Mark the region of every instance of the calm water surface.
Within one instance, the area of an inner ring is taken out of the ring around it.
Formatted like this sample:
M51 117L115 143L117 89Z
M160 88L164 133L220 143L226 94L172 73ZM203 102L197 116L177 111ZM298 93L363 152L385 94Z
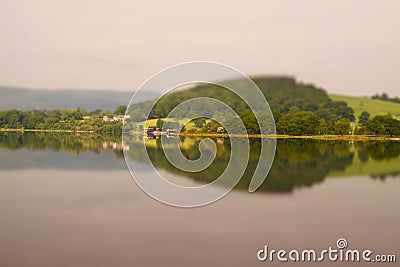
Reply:
M268 178L256 193L250 194L246 191L252 171L251 167L258 154L257 140L251 141L252 149L249 166L242 183L223 199L205 207L193 209L174 208L157 202L141 191L132 179L125 166L120 138L92 136L2 133L0 140L0 266L260 266L289 265L285 263L258 262L256 252L266 244L273 249L324 249L334 245L339 237L347 238L349 248L370 249L376 253L400 255L400 193L400 143L372 142L363 143L278 140L276 157ZM146 140L149 153L154 163L176 183L195 185L207 183L220 173L229 158L229 140L215 140L218 150L213 171L190 175L173 170L163 156L158 140ZM198 158L197 139L182 139L182 153L190 159ZM140 156L134 154L134 144L129 149L131 158L141 161ZM325 265L340 266L344 264L326 262ZM295 263L299 267L305 264ZM388 263L383 265L396 266Z

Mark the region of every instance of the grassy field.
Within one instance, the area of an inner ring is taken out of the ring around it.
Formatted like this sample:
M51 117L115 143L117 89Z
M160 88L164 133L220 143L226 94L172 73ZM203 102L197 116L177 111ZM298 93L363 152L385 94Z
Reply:
M400 104L387 101L378 100L365 97L350 96L330 94L331 99L337 101L343 101L347 103L351 107L354 109L356 118L358 121L358 116L364 111L370 112L371 116L382 115L389 113L395 118L400 120Z
M159 119L149 119L149 120L137 123L137 126L141 125L145 128L147 128L149 126L156 126L157 120ZM187 130L188 129L190 129L194 127L194 123L192 122L191 122L186 125ZM181 124L185 124L187 120L185 119L183 119L178 121ZM165 119L164 117L163 121L171 121L175 122L177 120L171 119Z
M149 120L142 122L138 123L138 125L143 125L145 129L146 128L149 126L156 126L157 120L159 119L149 119ZM186 122L190 119L181 119L177 121L181 124L182 124L186 125L186 129L188 130L192 130L190 129L195 128L195 126L193 122ZM165 118L162 120L167 121L171 121L175 122L177 120L171 119L165 119Z
M385 115L389 113L396 119L400 120L400 104L387 101L373 99L366 97L350 96L342 95L330 94L330 99L337 101L342 101L346 102L349 106L353 108L355 112L356 122L351 124L354 128L357 124L358 118L360 114L364 111L370 112L371 117L378 115ZM146 121L138 123L138 125L142 125L145 129L146 127L156 125L157 119L151 119ZM194 128L194 124L195 123L191 122L186 125L187 130ZM187 120L183 119L178 122L184 125ZM167 120L174 121L173 119L162 119ZM323 138L326 139L326 137Z

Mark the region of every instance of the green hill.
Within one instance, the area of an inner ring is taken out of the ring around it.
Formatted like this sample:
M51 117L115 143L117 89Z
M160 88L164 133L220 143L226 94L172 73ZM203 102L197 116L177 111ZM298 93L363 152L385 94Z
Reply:
M392 102L374 99L366 97L348 96L343 95L329 94L330 98L335 101L343 101L347 103L351 107L354 109L354 114L358 120L358 116L364 111L370 112L371 116L382 115L389 113L395 118L400 120L400 104Z
M333 121L337 121L344 118L354 121L353 110L344 102L332 101L325 90L312 84L307 84L296 81L295 77L285 76L260 76L252 78L266 98L275 117L278 118L280 114L285 114L303 111L311 113L328 122ZM190 99L201 97L211 97L221 101L234 110L237 114L241 114L249 108L245 102L238 96L234 93L220 86L208 84L204 84L188 89L178 90L166 95L155 104L149 117L142 112L153 102L144 102L133 105L127 110L133 119L138 122L155 118L165 118L174 107ZM191 117L191 113L210 118L217 118L226 119L227 110L217 105L207 104L206 108L203 103L193 103L188 109L181 109L179 114L175 113L178 118ZM243 97L253 101L255 110L262 110L264 107L264 102L259 99L249 91L242 90ZM226 84L240 86L243 81L239 80L229 80Z

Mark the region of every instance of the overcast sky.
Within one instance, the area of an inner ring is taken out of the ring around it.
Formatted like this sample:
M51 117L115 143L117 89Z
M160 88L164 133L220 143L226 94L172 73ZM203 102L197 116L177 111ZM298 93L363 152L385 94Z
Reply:
M150 76L168 66L186 61L203 60L215 61L233 66L248 74L288 74L296 76L299 80L313 83L326 89L330 92L357 95L367 95L385 91L393 95L400 95L400 1L333 0L221 1L161 1L157 4L153 1L69 1L46 0L24 1L0 0L0 84L38 88L73 88L134 90Z

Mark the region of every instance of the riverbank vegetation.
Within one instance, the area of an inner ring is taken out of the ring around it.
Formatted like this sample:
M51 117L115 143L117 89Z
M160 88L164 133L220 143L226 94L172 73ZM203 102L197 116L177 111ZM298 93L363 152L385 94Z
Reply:
M143 113L154 104L150 101L132 104L129 108L120 105L114 112L97 109L90 112L83 109L45 110L32 110L28 111L8 110L0 112L0 129L12 129L50 131L77 131L120 134L124 131L135 131L143 133L148 126L155 126L159 129L182 129L181 134L213 134L222 136L227 134L225 128L231 129L230 134L239 134L240 124L244 124L248 135L256 137L260 135L298 136L328 136L367 135L395 137L400 136L400 121L388 113L376 115L376 110L372 111L368 108L355 112L351 105L344 101L332 99L324 90L313 85L300 82L291 77L264 77L252 78L269 102L271 114L264 114L259 122L256 118L253 111L265 110L265 104L249 92L244 92L246 99L251 99L255 104L251 110L243 99L225 88L216 85L202 84L190 89L178 90L162 97L154 106L149 115ZM173 108L187 100L200 97L210 97L221 101L233 109L238 116L229 116L226 107L215 106L202 103L194 103L186 108L174 113L174 117L166 118ZM396 103L386 102L387 104L400 105ZM241 83L240 79L231 83ZM380 100L369 99L367 100L384 102ZM191 116L197 119L190 120Z
M400 131L398 127L399 121L389 115L378 114L382 117L376 117L375 109L372 113L367 109L355 113L353 108L345 101L332 99L322 88L296 81L294 78L285 76L279 77L252 77L268 101L273 117L266 114L262 122L257 121L253 112L241 98L227 89L214 85L199 85L193 88L175 91L161 98L154 106L148 118L144 112L152 102L143 102L129 106L128 113L132 118L132 130L143 129L152 121L154 126L162 125L163 122L178 123L183 127L184 134L214 134L221 126L218 121L232 129L231 134L237 134L234 129L239 129L242 121L249 135L270 134L297 136L338 135L377 135L400 136ZM222 101L234 110L238 116L228 118L226 109L210 104L206 109L202 103L192 105L188 108L175 113L175 117L164 119L175 106L188 100L201 97L210 97ZM243 96L260 104L255 106L253 110L262 110L262 101L258 101L250 94ZM184 123L183 118L195 117L193 115L201 117ZM259 123L264 123L264 132L260 130ZM272 118L275 122L276 130L274 132ZM240 83L240 79L231 83ZM381 125L377 127L378 120ZM175 126L171 128L179 128Z
M124 115L126 108L125 106L119 106L114 112L108 111L103 112L99 109L89 112L83 109L47 110L31 110L27 111L15 110L16 109L10 110L0 111L0 128L7 129L11 129L53 131L79 131L105 133L121 134L122 130L122 125L125 118Z

